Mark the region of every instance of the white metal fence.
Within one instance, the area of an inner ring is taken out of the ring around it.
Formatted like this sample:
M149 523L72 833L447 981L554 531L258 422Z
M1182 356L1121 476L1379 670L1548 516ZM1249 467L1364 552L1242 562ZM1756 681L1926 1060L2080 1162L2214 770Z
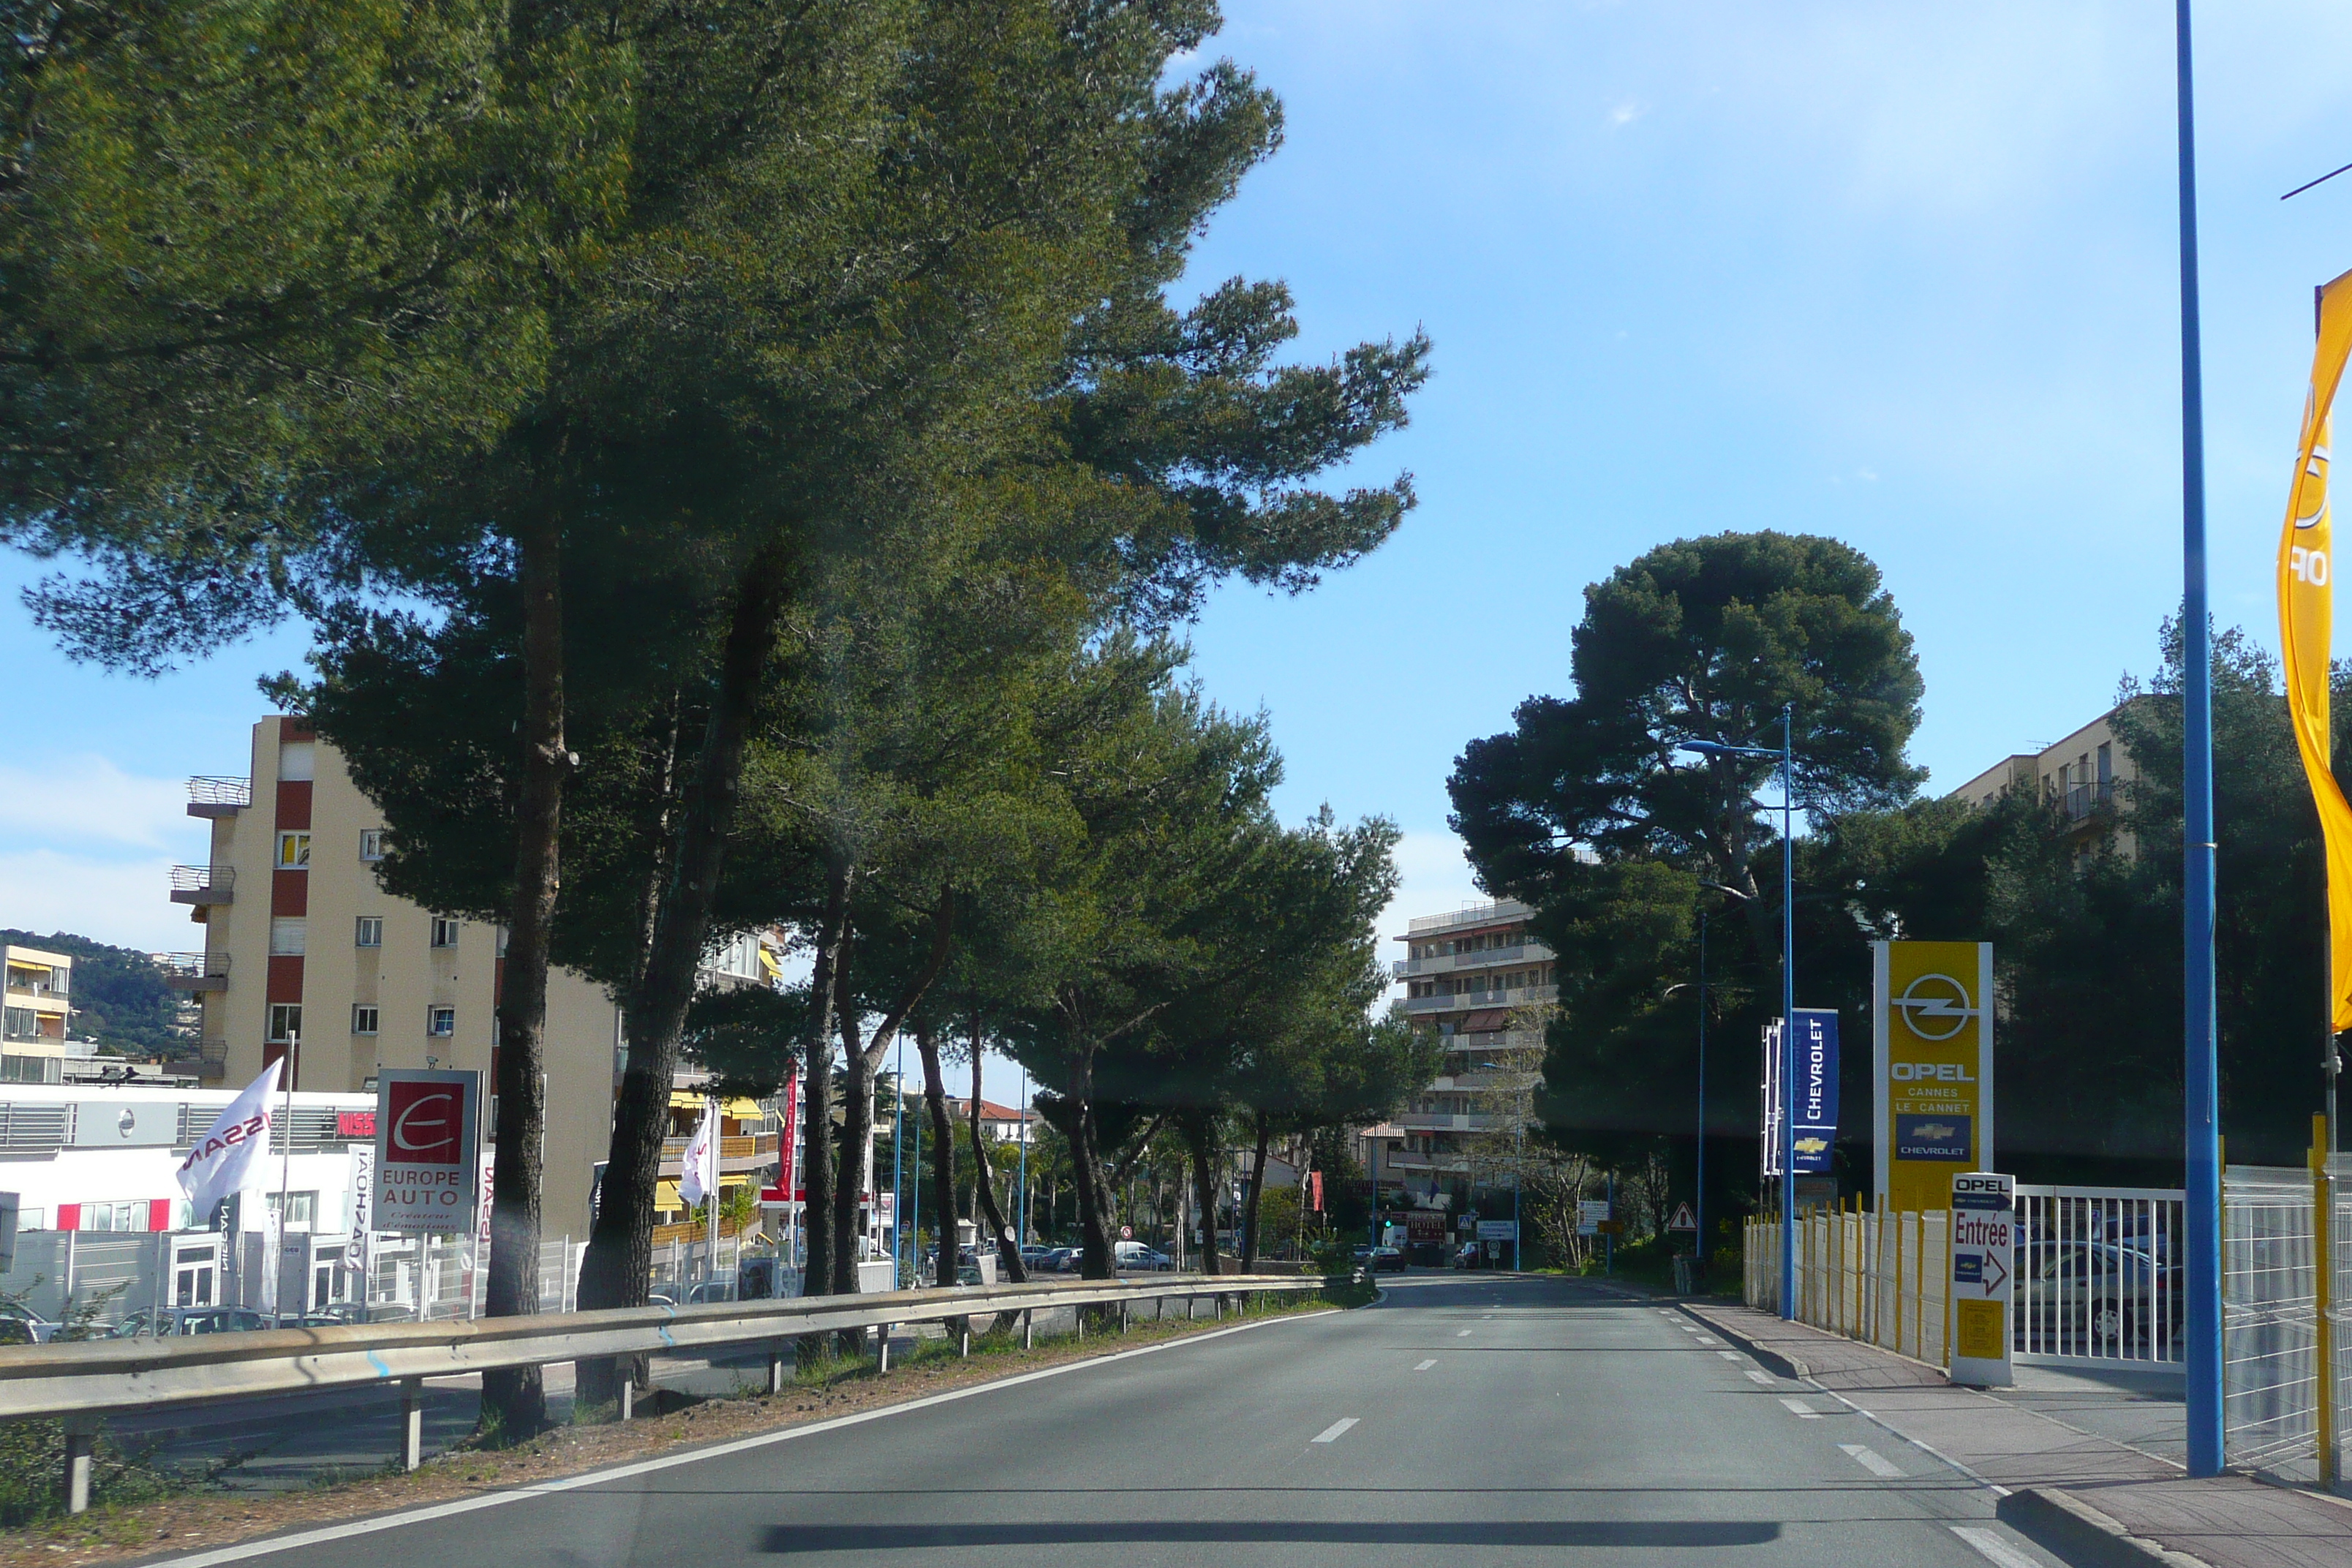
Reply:
M2346 1301L2352 1278L2352 1196L2345 1191L2352 1163L2340 1155L2330 1162L2326 1182L2309 1168L2232 1166L2224 1173L2222 1211L2224 1405L2224 1451L2229 1463L2311 1480L2321 1477L2324 1453L2339 1441L2346 1399L2352 1396L2352 1364L2347 1364ZM2320 1197L2327 1190L2332 1279L2323 1280L2318 1268ZM2321 1309L2324 1297L2333 1341L2333 1376L2322 1390Z
M2012 1295L2013 1355L2019 1362L2084 1365L2164 1365L2180 1358L2178 1259L2183 1194L2177 1189L2020 1186ZM1799 1218L1796 1318L1802 1322L1938 1365L1946 1364L1950 1233L1948 1213L1889 1214L1816 1207ZM1759 1310L1779 1310L1780 1224L1758 1218L1746 1229L1745 1300Z

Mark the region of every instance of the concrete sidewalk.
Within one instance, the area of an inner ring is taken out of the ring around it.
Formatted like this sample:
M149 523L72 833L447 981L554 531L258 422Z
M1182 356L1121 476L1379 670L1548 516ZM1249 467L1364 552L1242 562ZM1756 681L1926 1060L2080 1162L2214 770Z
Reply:
M2191 1480L2156 1442L2144 1446L2090 1431L2032 1406L2034 1401L1951 1386L1939 1368L1739 1306L1685 1300L1675 1306L1746 1351L1769 1371L1813 1386L2001 1492L2001 1519L2074 1564L2164 1563L2179 1568L2338 1568L2352 1563L2352 1503L2238 1475Z

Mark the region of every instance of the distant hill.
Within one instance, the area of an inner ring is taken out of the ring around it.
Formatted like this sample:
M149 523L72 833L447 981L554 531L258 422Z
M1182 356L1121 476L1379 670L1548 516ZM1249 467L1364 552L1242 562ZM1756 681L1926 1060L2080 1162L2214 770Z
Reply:
M68 932L41 934L16 929L0 929L0 941L66 954L73 959L71 1037L89 1037L130 1057L189 1055L196 1050L195 1032L180 1022L181 997L168 987L163 972L143 952L110 945Z

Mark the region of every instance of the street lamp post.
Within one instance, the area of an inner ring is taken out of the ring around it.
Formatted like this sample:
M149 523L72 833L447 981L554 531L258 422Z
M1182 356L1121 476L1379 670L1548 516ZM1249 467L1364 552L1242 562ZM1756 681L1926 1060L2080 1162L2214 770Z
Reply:
M1781 1226L1780 1315L1786 1321L1795 1318L1795 1224L1793 1122L1789 1101L1795 1077L1795 1036L1793 1026L1793 827L1792 746L1793 702L1782 709L1783 744L1778 750L1701 741L1682 742L1680 749L1706 756L1778 757L1783 797L1783 942L1780 1081L1783 1100L1780 1132L1781 1194Z

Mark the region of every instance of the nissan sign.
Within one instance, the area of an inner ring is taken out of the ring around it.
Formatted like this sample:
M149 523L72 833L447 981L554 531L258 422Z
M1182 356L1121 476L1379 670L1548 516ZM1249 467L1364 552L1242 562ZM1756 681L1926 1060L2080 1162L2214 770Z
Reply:
M481 1160L479 1135L480 1074L471 1071L388 1069L379 1074L372 1227L374 1231L421 1234L467 1233L476 1227Z

